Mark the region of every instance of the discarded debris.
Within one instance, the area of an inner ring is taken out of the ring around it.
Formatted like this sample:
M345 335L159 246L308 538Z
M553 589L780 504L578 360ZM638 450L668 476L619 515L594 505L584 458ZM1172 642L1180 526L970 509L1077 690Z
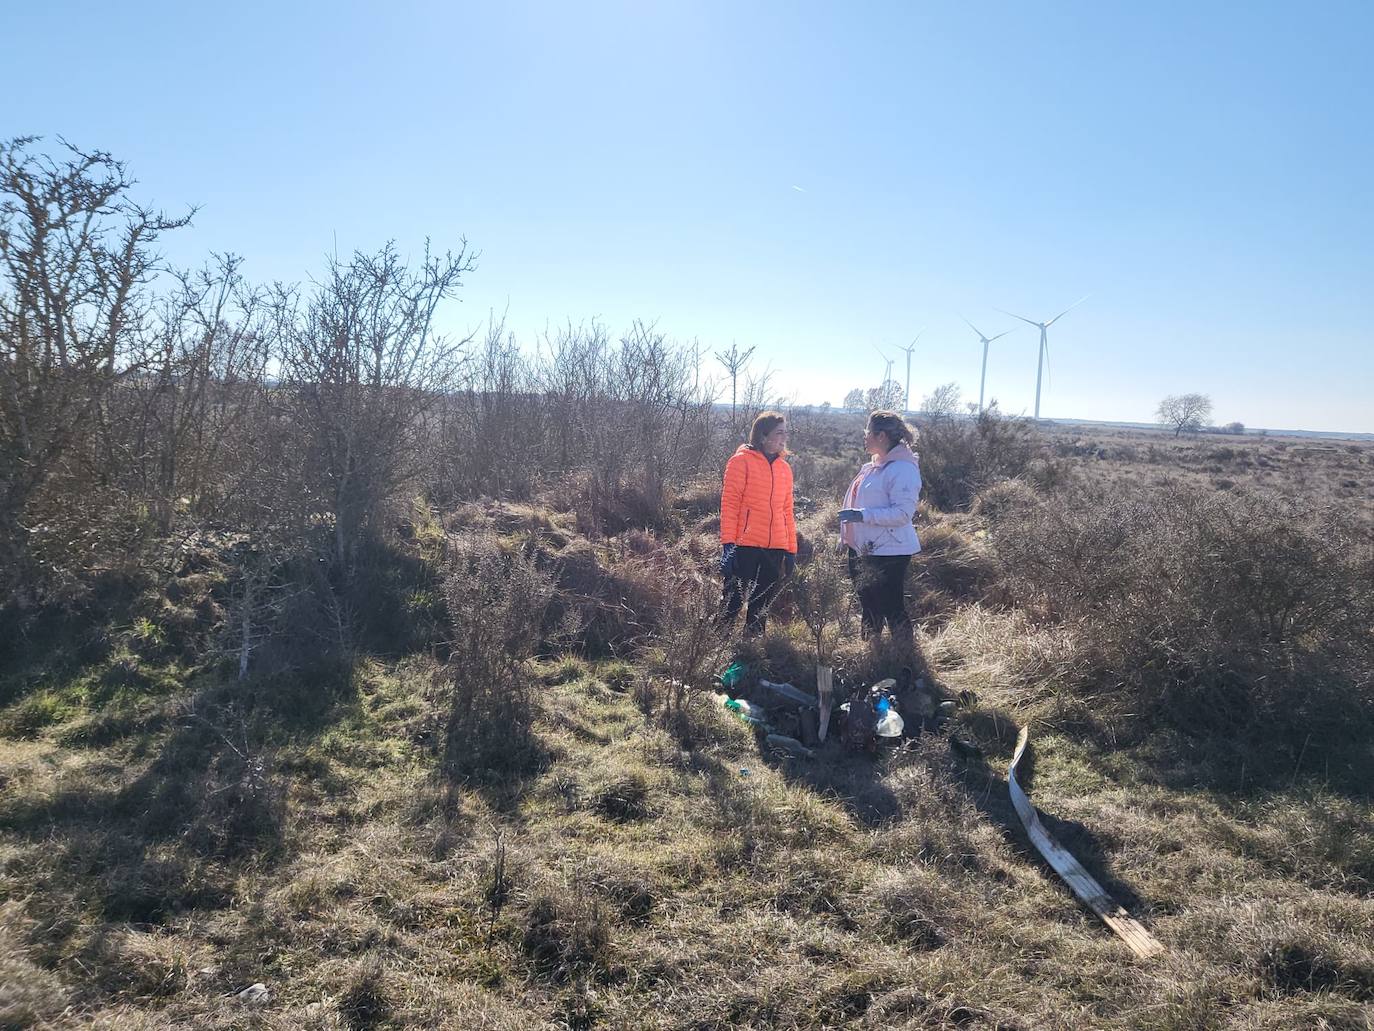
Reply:
M983 752L977 745L967 742L955 736L950 736L949 744L952 751L961 758L972 761L983 759Z
M1036 811L1017 781L1016 768L1022 757L1028 741L1028 728L1021 727L1016 749L1008 771L1008 785L1013 805L1032 843L1079 898L1091 909L1141 958L1149 958L1163 951L1163 945L1106 893L1071 853L1064 849L1043 827Z
M719 679L722 686L728 690L736 686L743 679L747 672L747 666L740 662L736 661L731 663L720 675Z
M770 747L788 752L803 758L814 758L815 753L796 739L782 735L771 733L766 735L765 741Z
M826 739L831 715L833 700L833 667L826 665L817 665L818 740L823 743Z
M264 983L259 982L251 985L234 994L236 998L245 1003L256 1005L264 1005L272 1001L272 993Z
M797 705L805 707L815 707L817 703L817 698L802 691L789 683L776 682L765 679L759 679L759 685L764 688Z
M875 704L876 717L875 732L879 737L888 738L896 738L901 736L904 728L904 721L892 701L890 697L880 697Z
M744 699L735 699L727 698L724 702L724 707L742 717L746 722L756 725L766 725L767 714L761 707Z
M840 709L844 716L842 731L842 740L849 749L873 754L876 750L877 738L875 730L876 714L870 696L865 693L851 701L843 704Z

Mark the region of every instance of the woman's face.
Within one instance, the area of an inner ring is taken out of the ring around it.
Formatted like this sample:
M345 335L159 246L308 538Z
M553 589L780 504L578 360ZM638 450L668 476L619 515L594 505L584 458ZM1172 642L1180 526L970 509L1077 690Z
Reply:
M778 455L784 450L787 439L786 423L781 423L761 439L761 450L768 455Z
M890 442L885 431L874 431L871 425L866 428L864 446L867 452L876 456L883 456L890 448Z

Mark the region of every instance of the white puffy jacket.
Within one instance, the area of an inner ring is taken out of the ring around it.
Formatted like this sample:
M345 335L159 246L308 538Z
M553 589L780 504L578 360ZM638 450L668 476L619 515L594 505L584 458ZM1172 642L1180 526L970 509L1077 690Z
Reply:
M843 507L863 510L863 521L841 524L841 540L860 554L898 555L919 553L921 547L913 522L922 483L917 457L904 443L890 449L881 461L871 460L863 466L846 493Z

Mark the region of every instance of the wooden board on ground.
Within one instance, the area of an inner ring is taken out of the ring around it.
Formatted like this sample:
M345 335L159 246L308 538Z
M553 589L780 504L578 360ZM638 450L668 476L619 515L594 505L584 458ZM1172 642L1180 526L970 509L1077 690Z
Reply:
M1163 951L1163 945L1156 939L1120 905L1116 903L1076 859L1046 831L1029 799L1017 781L1016 770L1025 750L1028 739L1028 728L1022 727L1019 733L1015 753L1008 770L1008 785L1014 807L1032 843L1077 896L1091 909L1141 958L1149 958Z

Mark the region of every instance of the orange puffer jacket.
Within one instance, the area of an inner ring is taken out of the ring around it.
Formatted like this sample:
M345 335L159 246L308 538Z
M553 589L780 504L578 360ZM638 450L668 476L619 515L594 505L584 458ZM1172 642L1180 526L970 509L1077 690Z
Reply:
M726 464L722 491L720 539L723 544L774 549L797 553L797 539L793 511L793 472L784 458L778 457L771 464L761 451L742 444Z

